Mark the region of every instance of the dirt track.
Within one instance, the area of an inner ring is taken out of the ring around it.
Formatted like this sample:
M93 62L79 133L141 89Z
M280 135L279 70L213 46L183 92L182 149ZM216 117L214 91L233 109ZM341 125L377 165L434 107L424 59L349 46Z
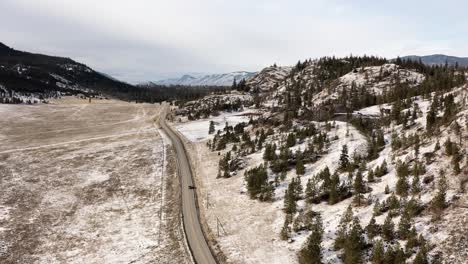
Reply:
M114 101L99 101L89 104L84 100L64 100L52 105L27 106L23 105L0 105L0 226L0 263L167 263L172 260L183 264L188 258L180 228L178 205L178 182L172 167L165 168L163 139L154 124L154 118L158 116L161 107L155 105L131 104ZM168 147L167 159L174 159Z

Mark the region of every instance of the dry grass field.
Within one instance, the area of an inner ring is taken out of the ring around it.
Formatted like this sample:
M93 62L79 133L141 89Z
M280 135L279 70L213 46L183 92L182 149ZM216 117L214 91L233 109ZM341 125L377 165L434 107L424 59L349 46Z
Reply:
M97 100L90 103L86 100L70 98L54 101L47 105L0 105L0 263L186 263L188 258L180 226L178 182L172 166L171 146L155 125L162 106L146 104L133 104L109 100Z

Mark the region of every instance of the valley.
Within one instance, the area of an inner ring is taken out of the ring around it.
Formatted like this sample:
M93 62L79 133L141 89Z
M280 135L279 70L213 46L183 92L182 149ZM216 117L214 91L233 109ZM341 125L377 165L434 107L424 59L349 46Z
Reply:
M180 263L190 263L190 258L182 230L179 206L180 200L180 190L171 143L156 126L162 110L161 105L128 103L114 100L85 100L74 96L51 100L50 104L30 105L0 105L0 168L2 176L0 184L0 263L166 263L173 261Z

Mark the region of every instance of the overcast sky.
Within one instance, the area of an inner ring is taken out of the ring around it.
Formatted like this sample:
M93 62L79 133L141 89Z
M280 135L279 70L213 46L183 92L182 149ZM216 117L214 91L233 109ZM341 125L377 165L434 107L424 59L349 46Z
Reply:
M468 1L396 0L391 1L357 0L200 0L0 0L0 41L17 49L69 57L123 80L134 83L139 81L156 80L193 72L219 73L240 70L257 71L274 63L288 65L307 58L313 58L327 55L372 54L389 57L412 54L421 55L439 53L460 56L468 56Z

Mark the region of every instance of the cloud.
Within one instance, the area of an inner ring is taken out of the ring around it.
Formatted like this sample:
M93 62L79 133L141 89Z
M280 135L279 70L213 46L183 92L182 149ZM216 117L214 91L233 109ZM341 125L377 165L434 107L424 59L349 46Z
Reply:
M231 1L213 0L187 1L137 0L133 1L121 0L3 0L0 4L0 10L7 10L0 18L0 34L4 37L3 41L18 48L70 57L81 61L97 69L131 82L160 79L185 72L221 72L237 70L258 70L275 62L282 64L291 64L300 59L327 55L374 54L390 57L399 55L448 52L461 54L468 51L467 38L456 34L456 30L466 33L468 25L459 8L452 12L457 24L449 28L446 21L426 17L437 15L440 7L427 1L414 1L410 3L398 0L377 2L365 0L356 1L324 0L307 0L287 1L283 0ZM468 7L465 3L455 1L458 7Z

